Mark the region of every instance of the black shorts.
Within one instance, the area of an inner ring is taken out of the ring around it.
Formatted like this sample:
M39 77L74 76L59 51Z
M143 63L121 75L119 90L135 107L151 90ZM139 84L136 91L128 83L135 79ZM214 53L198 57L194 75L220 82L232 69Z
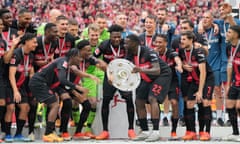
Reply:
M175 80L171 80L173 81L171 82L168 94L168 98L169 100L173 99L178 101L179 97L179 90L180 92L179 86L178 79L173 79Z
M44 103L48 105L57 101L57 99L54 93L47 84L46 82L40 79L33 76L30 80L29 85L30 90L31 90L33 96L36 97L36 100L41 103Z
M181 89L182 95L183 97L187 97L188 93L188 90L191 84L192 84L192 80L191 82L186 79L188 78L184 75L182 75L181 78Z
M240 100L240 87L238 86L231 86L229 90L228 97L229 100Z
M103 84L103 97L106 98L113 99L114 95L115 95L116 91L119 91L120 94L123 99L127 99L131 97L132 97L132 91L126 92L128 91L122 91L114 87L113 85L109 84L108 79L106 74L105 73Z
M197 98L193 95L198 91L199 84L195 83L196 82L192 82L190 83L182 83L182 89L183 87L182 91L184 91L184 96L188 97L187 98L187 100L194 100ZM214 87L214 81L206 81L206 82L203 89L203 96L202 94L203 99L207 99L210 100L212 99L212 95ZM186 85L183 85L184 84Z
M57 93L58 96L60 96L65 93L68 93L66 90L61 87L57 87L51 90L56 93Z
M158 78L153 81L154 82L149 83L143 80L141 80L141 82L139 86L136 91L136 98L138 99L142 99L148 101L149 96L156 97L158 101L160 104L163 103L168 93L171 81L171 76L159 76Z
M53 91L53 92L58 93L56 94L60 97L62 94L67 93L69 94L71 98L75 97L75 96L72 92L65 89L61 87L56 87L58 88L54 88ZM83 94L83 92L76 89L75 89L78 93Z
M29 96L30 92L27 85L23 85L18 89L20 94L21 94L21 102L17 104L19 104L28 103L29 101ZM7 86L6 91L7 89L6 103L7 105L11 104L15 104L14 99L14 93L11 87L9 86Z
M6 84L6 80L1 77L0 78L0 99L5 99L7 94L7 89L6 91L7 85Z

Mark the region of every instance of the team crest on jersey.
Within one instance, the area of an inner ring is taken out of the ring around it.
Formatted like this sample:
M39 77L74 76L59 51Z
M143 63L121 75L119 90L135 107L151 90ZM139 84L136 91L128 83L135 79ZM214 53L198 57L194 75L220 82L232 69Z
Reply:
M65 60L62 66L65 68L69 67L68 66L68 64Z
M4 48L0 48L0 57L4 55Z
M100 54L100 51L98 47L95 51L96 56L97 55Z
M16 63L16 59L15 58L11 58L10 63L11 64L15 64Z
M59 54L59 50L58 47L55 51L56 54Z

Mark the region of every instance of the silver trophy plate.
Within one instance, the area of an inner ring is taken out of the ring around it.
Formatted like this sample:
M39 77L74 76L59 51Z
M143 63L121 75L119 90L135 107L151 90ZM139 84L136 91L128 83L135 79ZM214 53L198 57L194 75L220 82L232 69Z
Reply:
M117 88L123 91L132 91L136 89L140 83L141 80L140 73L132 73L132 71L135 66L133 63L125 59L114 59L116 60L112 60L108 65L107 70L107 75L109 80L112 80L112 85Z

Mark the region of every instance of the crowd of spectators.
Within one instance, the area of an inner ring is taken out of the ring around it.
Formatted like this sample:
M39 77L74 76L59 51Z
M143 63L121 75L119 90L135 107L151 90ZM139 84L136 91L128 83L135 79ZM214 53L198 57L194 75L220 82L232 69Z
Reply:
M13 16L16 16L18 10L23 7L27 8L32 11L34 15L33 20L37 25L48 20L48 13L50 9L56 8L60 9L64 14L70 18L74 18L79 22L80 31L90 23L92 22L96 13L101 12L105 13L108 17L108 23L110 26L113 22L115 16L118 12L122 12L128 14L128 27L133 30L138 31L139 27L138 26L139 22L143 21L146 12L153 13L156 8L163 7L167 7L168 11L168 20L176 24L178 23L180 16L184 15L188 15L191 20L196 24L201 17L204 11L211 10L216 18L220 15L217 10L219 3L224 0L1 0L1 7L6 7L10 8L13 13Z

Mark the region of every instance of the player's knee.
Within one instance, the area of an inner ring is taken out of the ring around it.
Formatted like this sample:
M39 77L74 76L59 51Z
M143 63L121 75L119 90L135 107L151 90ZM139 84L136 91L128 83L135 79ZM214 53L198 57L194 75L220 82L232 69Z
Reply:
M236 106L236 102L232 100L226 100L226 108L232 108Z
M192 101L188 100L187 103L187 108L192 109L190 108L194 108L194 106L196 103L197 102L190 100Z
M13 113L15 109L15 105L13 104L11 104L7 106L7 113Z
M158 101L156 97L150 96L148 99L148 100L150 104L157 103L158 103Z
M22 105L21 107L21 111L25 111L23 112L28 113L30 111L30 107L29 104L25 103L27 104Z
M240 100L237 100L236 105L236 109L239 110L240 108Z
M135 104L136 104L136 108L139 109L145 109L146 100L138 99L136 99Z
M173 99L169 102L171 102L172 107L177 107L178 105L178 101L174 99Z
M54 102L52 103L48 106L48 107L52 109L59 109L59 103L58 102Z
M211 102L212 101L205 99L202 101L203 107L206 107L211 106Z

